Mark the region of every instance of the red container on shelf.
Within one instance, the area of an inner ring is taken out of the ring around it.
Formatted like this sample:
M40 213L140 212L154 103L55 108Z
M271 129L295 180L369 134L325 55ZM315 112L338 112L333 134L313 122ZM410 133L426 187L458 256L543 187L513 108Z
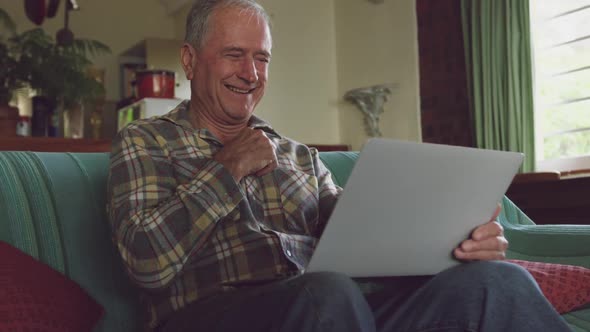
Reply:
M174 98L175 80L175 73L167 70L142 70L136 72L136 79L137 95L138 99L147 98Z

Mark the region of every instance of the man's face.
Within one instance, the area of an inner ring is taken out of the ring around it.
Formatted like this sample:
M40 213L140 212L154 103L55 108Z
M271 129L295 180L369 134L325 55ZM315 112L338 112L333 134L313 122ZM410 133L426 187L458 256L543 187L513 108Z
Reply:
M267 78L272 43L269 29L264 19L252 11L229 7L216 10L209 19L209 28L202 47L196 51L196 63L193 68L193 78L191 84L191 92L197 96L199 112L206 112L206 116L220 124L229 125L247 121L264 94Z

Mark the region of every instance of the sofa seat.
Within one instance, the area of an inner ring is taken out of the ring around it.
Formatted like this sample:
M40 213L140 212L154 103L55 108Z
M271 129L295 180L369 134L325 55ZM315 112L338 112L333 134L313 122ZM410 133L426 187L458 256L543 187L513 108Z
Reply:
M105 315L96 328L97 332L140 331L140 308L137 299L137 291L127 278L115 247L112 243L105 210L106 202L106 181L109 161L107 153L56 153L10 152L0 152L0 241L5 241L52 267L76 282L104 307ZM500 220L506 230L506 235L511 243L509 258L579 265L590 268L590 226L560 226L536 225L505 197ZM358 156L356 152L322 152L320 156L328 168L333 172L334 180L343 187ZM590 331L590 307L570 313L564 316L575 331Z

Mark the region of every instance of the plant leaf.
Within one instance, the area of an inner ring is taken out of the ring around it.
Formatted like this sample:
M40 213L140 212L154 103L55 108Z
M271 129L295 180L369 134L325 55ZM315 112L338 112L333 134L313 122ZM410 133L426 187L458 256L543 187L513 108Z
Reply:
M8 33L9 37L16 35L16 25L14 21L11 18L6 11L1 8L0 9L0 26L1 26L7 30L8 30Z

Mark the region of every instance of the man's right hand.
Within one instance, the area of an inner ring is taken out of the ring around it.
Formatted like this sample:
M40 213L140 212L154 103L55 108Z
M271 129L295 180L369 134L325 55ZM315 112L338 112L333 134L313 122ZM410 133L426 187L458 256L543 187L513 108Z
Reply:
M260 176L270 173L273 169L277 167L277 160L273 144L263 131L258 129L244 128L234 139L226 143L222 149L212 158L227 168L237 182L241 180L245 176L253 174Z

